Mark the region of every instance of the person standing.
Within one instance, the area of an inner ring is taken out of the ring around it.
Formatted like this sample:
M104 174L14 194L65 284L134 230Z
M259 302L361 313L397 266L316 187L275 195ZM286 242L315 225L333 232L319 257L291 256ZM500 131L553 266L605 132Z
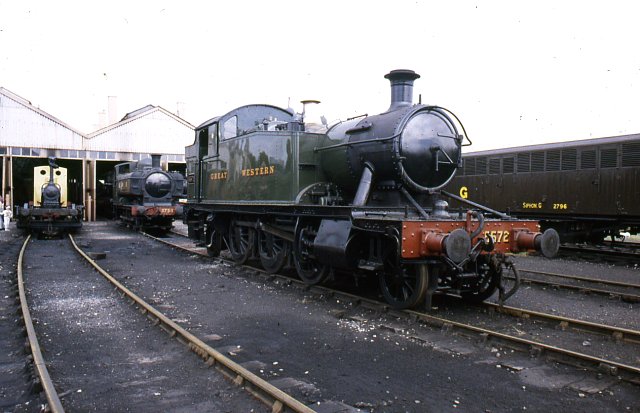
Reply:
M5 231L9 231L9 224L13 214L9 205L7 205L5 209L2 214L3 214L4 225L4 229Z
M0 217L1 215L0 224L0 230L3 230L4 228L4 220L3 216L4 210L4 204L0 199Z

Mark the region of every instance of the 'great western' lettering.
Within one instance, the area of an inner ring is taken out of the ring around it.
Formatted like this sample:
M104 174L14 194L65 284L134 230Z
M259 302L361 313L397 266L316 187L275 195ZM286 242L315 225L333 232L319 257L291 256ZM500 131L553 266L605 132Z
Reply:
M228 176L228 171L222 171L220 172L211 172L210 175L210 180L226 180Z
M267 166L253 168L243 169L240 174L244 177L249 177L260 176L271 175L275 174L275 167L274 165L271 165Z

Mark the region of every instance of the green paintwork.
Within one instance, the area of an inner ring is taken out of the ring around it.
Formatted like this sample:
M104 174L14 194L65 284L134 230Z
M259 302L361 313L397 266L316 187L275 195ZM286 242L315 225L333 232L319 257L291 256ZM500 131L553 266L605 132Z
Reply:
M313 142L317 141L318 136L301 133L277 132L256 132L221 142L219 146L219 156L203 160L202 190L204 199L211 200L238 201L294 202L301 189L320 179L316 172L318 168L306 169L295 168L298 164L297 158L304 163L317 163L313 151Z
M218 135L217 156L216 147L202 130L196 130L196 143L186 148L188 191L188 202L279 203L290 204L294 203L303 189L315 183L324 181L324 176L320 173L319 156L314 150L325 139L325 135L301 132L259 130L222 140ZM209 143L200 145L199 136L203 139L209 139ZM231 116L220 117L219 125ZM214 130L212 125L205 125L210 130ZM201 198L198 202L198 192Z

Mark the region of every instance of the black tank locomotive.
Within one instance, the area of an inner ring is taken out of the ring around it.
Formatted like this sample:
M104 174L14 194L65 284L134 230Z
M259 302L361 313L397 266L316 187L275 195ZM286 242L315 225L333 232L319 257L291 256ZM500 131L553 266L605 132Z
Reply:
M113 186L113 209L115 217L135 229L155 230L165 232L170 230L175 219L180 217L182 213L182 207L179 203L179 199L184 196L184 176L177 172L168 172L163 170L160 163L161 155L152 155L151 159L122 163L114 166L115 182Z
M383 297L395 308L412 307L424 302L428 305L434 292L455 291L470 300L485 300L499 288L502 301L517 289L505 290L502 283L503 270L513 268L506 258L506 253L534 249L552 255L557 247L557 233L539 234L537 222L516 220L473 203L474 209L449 212L445 198L455 196L439 190L450 181L461 164L462 126L452 113L440 107L412 103L413 82L420 76L409 70L394 70L385 77L391 81L391 107L382 114L356 118L333 126L320 133L311 131L300 117L280 108L266 105L247 105L205 122L196 129L196 143L186 148L188 197L185 219L191 236L206 243L213 256L226 247L238 263L256 256L267 271L279 271L290 259L301 279L312 285L348 272L378 277ZM493 213L497 219L484 218Z

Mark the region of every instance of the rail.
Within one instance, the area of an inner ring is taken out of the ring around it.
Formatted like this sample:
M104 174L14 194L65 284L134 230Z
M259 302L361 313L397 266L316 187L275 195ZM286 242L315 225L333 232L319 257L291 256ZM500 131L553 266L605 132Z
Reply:
M282 279L288 282L302 285L310 291L333 297L382 312L392 312L399 317L403 316L413 320L420 320L428 324L441 327L453 327L485 337L492 337L503 342L522 345L539 353L543 351L550 355L555 355L554 360L572 365L577 363L583 367L596 371L606 371L610 373L619 375L622 379L640 385L640 368L548 344L491 330L414 310L392 310L387 303L345 292L334 290L321 285L308 286L299 280L276 274L268 274L268 279ZM610 335L614 338L636 343L640 342L640 332L633 330L604 325L518 308L485 303L485 305L512 316L521 316L526 313L529 317L544 318L548 321L559 322L561 327L565 328L570 325L577 326L586 331ZM145 234L146 236L187 252L203 255L191 249ZM264 271L250 266L243 265L259 273ZM233 264L234 262L219 258L215 259Z
M104 277L126 296L140 307L142 312L157 323L162 323L164 329L173 337L179 336L187 345L190 349L204 360L211 366L215 366L237 385L243 387L264 403L270 406L273 413L283 412L286 408L294 412L311 413L315 411L299 401L228 358L199 339L147 303L141 298L119 282L101 267L77 246L73 237L69 235L70 240L78 253L84 258Z
M24 253L31 237L30 234L26 239L20 251L18 259L17 271L19 295L20 303L29 343L35 367L48 403L49 410L54 413L64 413L64 409L52 381L45 363L37 338L28 306L24 286L23 271L22 269L23 265Z
M523 283L556 287L564 289L615 297L619 297L625 301L634 302L640 302L640 294L634 294L629 292L590 287L585 285L570 284L554 281L525 277L521 275L519 280ZM553 277L580 282L584 282L594 284L599 284L612 287L635 289L640 288L640 285L600 279L593 279L586 277L561 274L523 269L519 272ZM508 279L513 279L513 277L504 277Z
M621 340L626 340L631 342L640 343L640 331L580 320L536 311L508 306L500 306L496 304L487 302L480 305L493 309L497 312L520 317L534 318L550 322L558 322L561 328L565 329L571 326L581 330L611 336L616 339Z
M607 285L622 287L635 288L640 289L640 284L627 283L616 281L597 278L590 278L588 277L564 274L526 269L520 269L520 273L526 273L549 276L567 279L571 280L582 281Z

